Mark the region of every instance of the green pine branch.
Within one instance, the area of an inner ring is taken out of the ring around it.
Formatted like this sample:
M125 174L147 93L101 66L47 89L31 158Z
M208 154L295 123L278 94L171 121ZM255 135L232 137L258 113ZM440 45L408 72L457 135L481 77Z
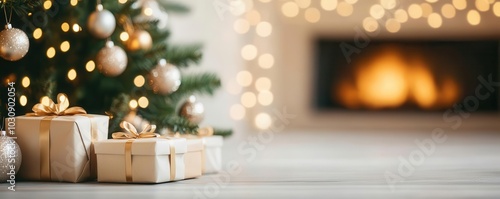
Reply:
M188 13L190 10L189 8L183 5L167 1L168 0L157 0L158 3L160 7L164 10L168 12L184 13Z
M233 131L229 129L214 129L214 135L219 135L225 137L231 136L233 133Z
M179 67L186 67L191 65L192 64L197 64L201 59L202 58L201 47L200 45L194 45L190 46L185 46L181 47L177 46L169 47L167 50L166 58L168 62L173 64Z
M177 102L188 97L193 94L204 94L213 95L216 89L220 88L221 82L217 75L210 73L203 73L199 74L195 74L183 75L179 89L175 92L169 95L168 98L173 102Z
M38 7L42 5L42 0L9 0L7 1L1 1L0 3L0 7L3 11L4 7L5 9L8 13L10 9L11 10L15 12L18 16L26 16L29 12L33 11L36 7Z

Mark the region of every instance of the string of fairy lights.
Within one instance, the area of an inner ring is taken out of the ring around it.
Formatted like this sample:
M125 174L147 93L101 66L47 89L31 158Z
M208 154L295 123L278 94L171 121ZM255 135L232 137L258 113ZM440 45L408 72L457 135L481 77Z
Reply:
M71 47L70 41L62 41L58 47L47 47L46 54L47 58L52 59L56 56L59 49L61 53L65 53L69 51ZM147 97L142 96L137 99L132 99L129 103L130 108L134 110L139 107L144 108L149 107L149 101ZM77 23L70 24L69 22L63 22L60 27L62 32L67 32L72 31L75 33L81 32L83 30L81 26ZM133 82L136 87L143 87L146 81L144 76L139 75L134 78ZM78 77L77 71L72 67L67 73L67 78L69 81L73 81ZM94 60L90 60L85 64L85 68L87 72L93 72L96 68L96 64ZM43 30L40 28L36 28L32 33L34 40L40 40L43 36ZM29 77L25 76L21 80L22 87L27 88L30 86L31 81ZM153 9L149 7L145 7L141 10L145 16L153 16ZM22 94L19 98L19 104L22 106L26 106L28 102L28 97ZM46 0L43 4L44 9L47 10L51 9L53 4L52 0ZM120 33L120 40L124 42L128 41L129 37L129 33L125 32ZM44 96L40 99L40 103L47 105L49 104L50 100L48 96ZM71 6L77 6L80 0L71 0L70 3ZM119 3L123 4L127 3L127 0L118 0Z
M259 110L270 106L274 101L274 96L272 90L272 81L269 77L256 75L269 73L275 63L275 56L268 52L264 52L268 49L258 44L269 43L257 41L269 39L273 32L273 25L268 18L264 20L264 16L269 16L269 7L274 7L284 19L298 19L302 18L308 23L312 24L320 22L322 16L331 13L335 13L341 18L350 18L354 13L358 14L361 10L356 10L361 1L355 0L322 0L318 1L308 0L281 0L277 1L267 0L238 0L231 2L229 11L236 17L232 25L235 32L247 38L249 42L241 47L241 58L247 62L250 70L239 71L233 81L238 84L231 84L226 88L229 93L240 96L240 102L230 107L230 117L235 120L243 120L249 115L250 109L257 110L257 114L251 119L258 129L269 129L272 124L272 118L269 112ZM476 26L481 23L482 15L491 11L496 17L500 17L500 2L493 0L448 0L444 1L432 0L425 0L406 2L395 0L378 0L373 2L363 20L359 22L365 31L372 32L384 30L390 33L398 33L401 29L403 24L413 20L426 20L428 26L433 29L441 28L448 19L460 20L459 12L465 13L465 21L471 26ZM368 2L363 2L364 6Z

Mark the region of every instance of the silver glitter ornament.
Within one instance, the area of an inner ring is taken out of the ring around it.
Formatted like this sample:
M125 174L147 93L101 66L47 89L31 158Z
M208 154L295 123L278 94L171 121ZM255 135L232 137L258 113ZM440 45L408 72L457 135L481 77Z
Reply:
M6 136L5 131L2 131L0 137L0 183L4 183L12 177L10 176L17 174L18 171L21 165L22 160L22 156L21 151L18 145L13 138Z
M16 61L21 59L27 54L30 45L28 36L21 30L16 28L12 28L12 24L6 24L5 29L0 32L0 56L4 59L10 61Z
M128 63L127 53L122 48L115 46L112 41L107 41L106 46L101 49L96 56L96 64L99 71L105 75L111 77L117 76L124 72Z
M116 20L113 14L109 11L103 8L103 7L100 3L97 7L96 11L93 12L89 17L87 23L87 27L90 33L97 38L102 39L109 38L107 37L111 36L115 29L116 25Z
M181 106L179 114L180 115L187 119L187 120L193 124L199 124L204 118L204 111L205 113L204 105L200 102L197 101L195 96L191 95L185 103Z
M177 90L181 84L181 75L179 69L175 66L171 64L167 63L165 59L161 59L156 67L150 72L148 77L150 85L155 93L165 94L169 94L173 92L178 91Z

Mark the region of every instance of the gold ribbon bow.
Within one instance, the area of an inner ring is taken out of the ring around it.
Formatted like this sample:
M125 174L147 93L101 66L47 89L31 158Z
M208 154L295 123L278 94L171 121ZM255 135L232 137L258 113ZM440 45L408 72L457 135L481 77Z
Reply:
M154 133L156 129L156 125L148 125L141 131L143 132L138 133L137 129L130 123L126 121L122 121L119 126L122 128L127 132L117 132L112 134L112 138L115 139L130 139L151 138L155 138L160 136L159 134L155 133Z
M81 107L69 107L69 100L66 94L63 93L59 93L57 97L57 104L49 98L49 102L48 106L40 103L34 105L32 109L34 113L29 113L26 115L31 116L55 116L70 115L83 114L87 114L87 112Z

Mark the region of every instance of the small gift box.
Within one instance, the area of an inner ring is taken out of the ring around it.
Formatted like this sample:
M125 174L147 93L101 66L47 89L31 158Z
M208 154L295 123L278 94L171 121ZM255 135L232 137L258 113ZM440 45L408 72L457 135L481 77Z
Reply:
M122 122L120 126L128 132L120 132L112 134L114 139L96 142L95 149L97 155L98 171L98 182L105 182L134 183L159 183L197 177L201 175L201 155L202 143L189 141L183 138L179 138L159 137L159 135L154 133L155 125L148 126L140 134L129 122Z
M33 107L34 113L27 114L26 116L19 116L15 118L15 136L23 154L23 164L18 172L20 179L42 181L56 181L79 182L91 179L95 179L97 173L96 168L95 154L93 152L92 142L94 141L107 139L109 117L100 115L90 115L86 114L85 110L79 107L74 107L68 108L69 104L67 96L63 94L58 94L58 105L51 101L48 106L38 104Z

